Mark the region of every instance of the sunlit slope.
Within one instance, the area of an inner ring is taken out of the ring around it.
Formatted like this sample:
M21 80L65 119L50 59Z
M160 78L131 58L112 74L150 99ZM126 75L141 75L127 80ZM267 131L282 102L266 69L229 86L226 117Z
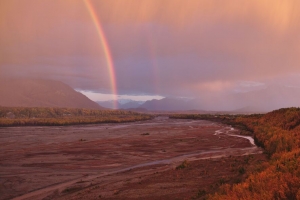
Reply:
M55 107L78 108L103 109L98 104L92 101L82 94L76 91L69 86L59 81L47 80L21 79L19 80L0 80L0 106L13 107Z

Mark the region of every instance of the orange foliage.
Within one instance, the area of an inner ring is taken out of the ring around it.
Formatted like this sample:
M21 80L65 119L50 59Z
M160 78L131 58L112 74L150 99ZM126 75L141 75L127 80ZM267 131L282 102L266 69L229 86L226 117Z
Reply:
M216 194L210 197L212 199L300 199L300 119L300 108L290 108L277 110L255 119L244 117L239 117L234 120L237 122L242 123L253 131L256 142L264 147L265 151L270 157L269 166L263 171L258 173L254 173L247 178L245 182L231 186L227 186L223 189L223 193Z
M227 115L220 115L216 116L208 115L184 115L182 118L201 119L205 119L217 121L241 127L252 132L254 138L256 143L264 148L270 159L268 164L264 170L260 172L253 172L244 182L234 185L224 185L219 193L210 196L209 198L218 200L231 199L229 200L240 199L258 200L265 199L284 199L293 200L300 199L300 108L284 108L262 115L239 115L233 116ZM179 114L173 118L181 118Z

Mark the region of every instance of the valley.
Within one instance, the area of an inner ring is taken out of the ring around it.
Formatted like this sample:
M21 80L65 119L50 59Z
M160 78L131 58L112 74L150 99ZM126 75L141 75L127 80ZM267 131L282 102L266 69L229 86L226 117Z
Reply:
M84 125L49 127L13 127L0 129L1 161L0 169L1 195L0 199L80 199L84 197L90 199L140 199L151 199L154 191L157 198L168 199L191 197L196 196L201 188L206 188L204 193L215 191L218 187L219 182L233 183L243 178L244 174L238 171L253 166L266 159L262 154L262 150L251 143L251 138L235 137L240 131L229 126L203 120L177 119L171 119L161 116L151 120L139 122L112 124ZM254 161L256 164L248 165ZM142 182L146 184L141 187Z

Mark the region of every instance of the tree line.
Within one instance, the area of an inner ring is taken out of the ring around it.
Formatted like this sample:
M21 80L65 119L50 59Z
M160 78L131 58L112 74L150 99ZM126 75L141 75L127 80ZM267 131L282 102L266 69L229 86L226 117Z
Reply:
M4 127L7 126L45 126L66 125L85 124L108 123L131 122L135 121L148 120L152 118L152 115L120 110L98 110L88 109L66 108L44 108L10 107L0 107L0 126Z

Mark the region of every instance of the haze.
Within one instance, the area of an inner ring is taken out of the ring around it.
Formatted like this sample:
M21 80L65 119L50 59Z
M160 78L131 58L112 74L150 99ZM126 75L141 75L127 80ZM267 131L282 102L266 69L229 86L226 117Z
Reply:
M232 109L230 104L221 104L215 97L223 97L234 94L242 94L272 87L274 91L281 91L291 87L294 91L300 88L300 2L296 0L252 0L248 1L232 0L224 2L216 0L116 0L112 1L102 0L89 1L102 25L102 26L113 61L118 95L148 97L179 97L203 99L210 102L210 108L217 103L219 109ZM108 95L113 93L110 76L102 44L91 16L83 0L28 0L24 1L12 0L1 0L0 5L0 78L34 78L60 80L77 90ZM273 103L279 106L294 106L299 97L284 94L286 96ZM255 92L255 99L262 99L263 92ZM247 106L242 104L243 98L239 98L240 107ZM291 102L283 105L282 102Z

